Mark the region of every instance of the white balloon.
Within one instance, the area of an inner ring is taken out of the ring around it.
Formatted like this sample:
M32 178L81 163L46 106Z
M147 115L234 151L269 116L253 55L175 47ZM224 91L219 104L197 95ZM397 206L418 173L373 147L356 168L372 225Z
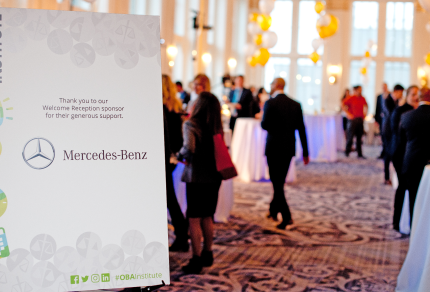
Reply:
M368 68L370 65L372 60L370 59L372 58L363 58L362 61L362 66L366 68Z
M320 38L317 38L312 41L312 46L314 49L314 51L317 51L319 48L320 47L323 45L324 45L324 40Z
M268 31L264 33L262 37L263 45L263 47L269 48L273 48L276 44L278 40L277 34L276 33L271 31Z
M260 34L262 31L258 23L254 22L250 22L248 25L248 33L252 35Z
M430 34L430 23L429 21L426 25L426 29Z
M375 44L376 43L372 40L369 40L368 43L367 50L370 51Z
M244 49L244 54L245 52L246 57L252 57L254 54L256 50L256 46L253 44L247 44Z
M421 6L428 12L430 12L430 0L418 0Z
M328 26L331 22L331 15L327 14L326 14L322 16L318 19L318 25L322 26L323 27Z
M259 10L264 14L270 14L273 10L275 5L275 1L273 0L260 0L259 3Z

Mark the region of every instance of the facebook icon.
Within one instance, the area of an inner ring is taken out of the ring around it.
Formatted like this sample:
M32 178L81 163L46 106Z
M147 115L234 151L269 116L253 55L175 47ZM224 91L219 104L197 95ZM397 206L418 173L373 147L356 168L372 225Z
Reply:
M79 276L77 275L72 275L71 278L71 284L74 285L79 284Z

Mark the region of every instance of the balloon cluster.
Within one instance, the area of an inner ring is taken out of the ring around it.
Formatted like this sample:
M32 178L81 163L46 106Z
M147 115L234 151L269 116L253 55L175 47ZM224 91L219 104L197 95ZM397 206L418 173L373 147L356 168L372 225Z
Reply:
M247 44L245 48L245 54L247 57L247 61L250 66L254 67L258 64L265 66L271 56L268 50L276 45L278 38L275 32L268 31L272 23L272 19L270 14L274 8L275 4L275 0L259 0L259 9L261 12L261 14L257 13L252 13L249 18L248 32L252 37L254 43Z
M320 46L324 45L324 40L329 37L333 36L338 30L339 20L334 16L330 14L326 13L326 7L324 3L318 0L315 5L315 12L319 14L321 18L317 19L316 28L320 37L313 40L312 45L315 51L308 57L316 64L320 60L320 56L317 52Z
M367 74L368 72L368 68L370 65L372 60L370 51L371 52L372 50L376 50L377 46L375 42L373 40L369 40L366 52L365 51L364 57L362 60L362 67L360 68L360 72L363 76L363 83L365 84L369 82Z

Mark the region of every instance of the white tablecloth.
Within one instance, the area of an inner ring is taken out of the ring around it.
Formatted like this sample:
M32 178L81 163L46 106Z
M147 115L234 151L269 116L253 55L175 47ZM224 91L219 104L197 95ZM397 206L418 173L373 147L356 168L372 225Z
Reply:
M232 209L234 203L233 184L233 180L228 180L222 182L219 193L218 199L218 203L216 211L214 218L215 222L228 222L228 218ZM186 191L186 183L181 181L181 177L185 166L183 164L179 163L173 173L173 179L176 196L179 204L185 216L187 208ZM231 141L231 130L224 130L224 139L226 143L227 147L230 147Z
M304 118L307 136L309 153L311 161L324 162L333 162L337 161L337 154L338 144L337 137L338 133L337 126L339 119L339 115L331 114L321 114L319 115L305 115ZM302 158L302 149L300 140L297 131L296 134L296 158Z
M396 291L407 292L426 292L430 291L430 166L427 166L422 177L415 204L411 234L409 248L405 261L398 277Z
M239 179L245 182L258 181L264 179L269 180L269 175L266 157L264 154L266 142L267 132L261 128L261 121L253 118L240 118L236 121L231 150L233 163L234 163L237 169ZM296 181L295 162L294 157L291 162L286 181L291 182Z

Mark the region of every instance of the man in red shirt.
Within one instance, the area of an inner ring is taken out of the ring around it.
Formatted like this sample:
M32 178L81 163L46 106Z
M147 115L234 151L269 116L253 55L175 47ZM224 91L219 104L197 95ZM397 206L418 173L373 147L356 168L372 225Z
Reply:
M364 119L367 114L368 106L366 100L362 95L362 87L360 85L353 87L353 95L345 99L342 104L342 108L345 112L347 116L348 120L347 135L347 141L345 153L348 158L351 151L354 136L356 136L356 148L359 158L365 158L362 154L362 137L364 130Z

